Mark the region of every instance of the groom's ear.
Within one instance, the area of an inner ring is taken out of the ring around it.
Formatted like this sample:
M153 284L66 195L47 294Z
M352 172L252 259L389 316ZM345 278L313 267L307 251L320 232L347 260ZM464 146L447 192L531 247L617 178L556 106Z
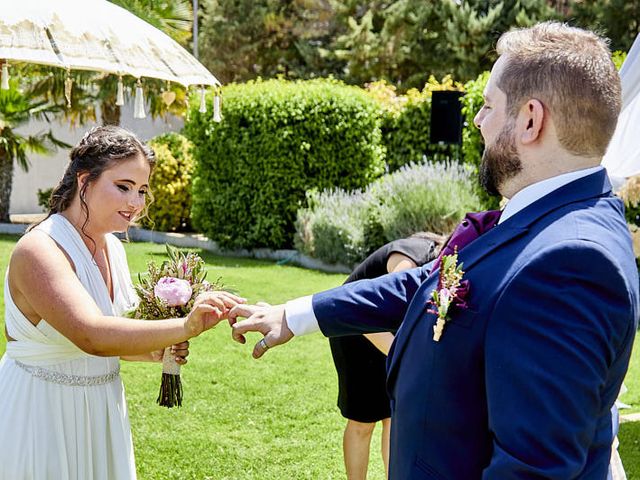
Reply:
M547 113L542 102L536 99L530 99L520 108L518 120L520 142L525 145L529 145L539 140L540 140Z

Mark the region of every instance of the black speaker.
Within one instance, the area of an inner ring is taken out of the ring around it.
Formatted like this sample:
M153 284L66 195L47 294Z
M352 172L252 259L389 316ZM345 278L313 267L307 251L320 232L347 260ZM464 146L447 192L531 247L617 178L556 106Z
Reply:
M430 123L430 143L434 144L441 142L451 144L462 144L462 131L463 121L460 98L464 93L457 91L432 91L432 97Z

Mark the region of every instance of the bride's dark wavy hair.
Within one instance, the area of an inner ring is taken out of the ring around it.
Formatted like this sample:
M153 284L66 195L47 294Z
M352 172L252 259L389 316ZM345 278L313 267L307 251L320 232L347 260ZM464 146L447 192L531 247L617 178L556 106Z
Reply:
M148 162L152 171L155 165L155 155L152 149L143 142L134 134L123 128L109 125L105 126L95 127L88 131L70 153L70 161L59 184L55 187L51 195L48 214L45 220L54 214L62 212L70 206L77 193L78 194L82 210L86 216L81 228L82 234L89 221L89 210L84 197L89 184L97 180L103 172L119 162L128 160L138 155L142 155ZM89 173L87 180L83 183L78 193L78 174ZM42 222L37 222L28 229L30 230Z

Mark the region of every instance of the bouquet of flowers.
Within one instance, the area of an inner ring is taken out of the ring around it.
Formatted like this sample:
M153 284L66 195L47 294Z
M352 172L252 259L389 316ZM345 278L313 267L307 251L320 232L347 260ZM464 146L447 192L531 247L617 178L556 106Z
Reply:
M199 255L192 252L184 253L172 246L166 245L167 254L170 258L158 266L153 262L149 262L147 272L138 276L139 284L134 286L139 299L139 305L129 314L132 318L153 320L185 317L189 313L193 306L195 298L202 292L220 290L222 286L217 282L212 284L205 280L206 274L204 262ZM182 405L182 388L180 376L180 365L176 363L168 348L164 351L162 380L157 403L161 406L170 407Z

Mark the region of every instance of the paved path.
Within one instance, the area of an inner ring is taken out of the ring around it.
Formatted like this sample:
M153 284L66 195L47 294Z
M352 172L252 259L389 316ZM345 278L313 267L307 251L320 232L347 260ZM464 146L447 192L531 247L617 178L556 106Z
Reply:
M631 422L640 421L640 412L638 413L632 413L624 415L620 414L620 423Z

